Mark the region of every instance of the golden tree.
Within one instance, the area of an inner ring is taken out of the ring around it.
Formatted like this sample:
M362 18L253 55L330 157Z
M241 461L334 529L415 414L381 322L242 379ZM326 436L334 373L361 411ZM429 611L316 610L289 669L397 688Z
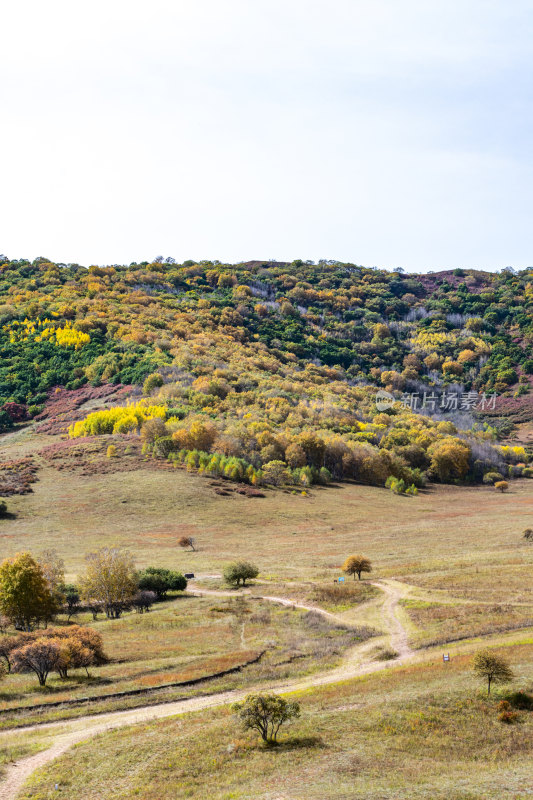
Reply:
M362 572L368 573L372 573L372 565L369 559L362 555L358 554L358 555L349 556L344 563L342 569L346 574L353 575L355 581L355 576L357 575L360 581Z

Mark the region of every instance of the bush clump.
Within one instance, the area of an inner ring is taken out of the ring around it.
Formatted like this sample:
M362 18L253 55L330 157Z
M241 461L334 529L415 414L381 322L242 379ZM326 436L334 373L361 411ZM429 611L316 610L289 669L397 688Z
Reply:
M486 485L493 485L496 483L504 480L504 476L497 472L487 472L483 477L483 483Z
M240 561L226 565L223 571L224 580L231 585L237 586L241 585L246 586L246 581L256 578L259 573L259 569L254 565L249 562Z

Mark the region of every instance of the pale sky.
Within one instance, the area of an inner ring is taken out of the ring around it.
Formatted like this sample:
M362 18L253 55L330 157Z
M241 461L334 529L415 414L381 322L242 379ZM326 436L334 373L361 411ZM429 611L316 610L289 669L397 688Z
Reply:
M27 0L3 4L0 13L0 252L12 258L45 256L55 261L88 264L128 263L162 255L182 259L234 261L275 258L281 260L330 258L411 271L463 266L493 269L533 265L531 222L533 216L532 111L533 5L529 0L294 0L96 0Z

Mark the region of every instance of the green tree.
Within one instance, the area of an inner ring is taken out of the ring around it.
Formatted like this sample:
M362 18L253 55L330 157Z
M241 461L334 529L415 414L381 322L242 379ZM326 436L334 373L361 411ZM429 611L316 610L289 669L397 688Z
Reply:
M233 711L238 715L245 730L250 729L258 731L263 741L268 745L276 745L279 729L284 723L300 716L300 705L296 702L290 702L275 694L267 695L250 695L241 703L233 704Z
M241 561L227 564L223 571L224 580L229 584L238 586L242 583L243 587L246 583L246 581L256 578L259 573L259 571L257 567L249 562Z
M137 575L137 585L140 590L154 592L158 600L163 600L169 591L184 591L187 586L187 581L181 573L162 568L152 567L148 567Z
M355 575L357 575L360 581L362 572L368 573L372 572L372 566L369 559L362 555L352 555L347 558L343 565L342 570L347 574L352 574L355 581Z
M42 567L29 553L19 553L12 558L6 559L0 566L0 611L20 630L29 631L42 620L49 620L57 610L57 599L52 593Z
M71 617L76 614L79 609L80 599L80 593L78 587L73 584L68 584L64 586L64 594L67 617L70 622Z
M486 649L481 651L476 654L473 660L473 672L480 678L487 680L488 688L487 694L490 695L491 687L491 683L503 683L510 682L514 676L512 671L507 661L490 650Z

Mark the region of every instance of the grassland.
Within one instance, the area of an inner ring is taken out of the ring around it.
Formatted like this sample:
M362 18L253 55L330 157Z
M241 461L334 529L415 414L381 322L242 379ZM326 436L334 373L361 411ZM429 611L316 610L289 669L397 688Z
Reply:
M508 691L502 687L490 701L472 676L468 656L456 656L447 665L436 659L431 663L400 668L299 694L303 717L286 731L278 748L265 750L253 735L242 733L227 707L104 734L78 746L36 775L19 797L23 800L53 798L55 781L71 800L124 800L133 796L149 800L168 800L179 797L237 800L284 798L292 800L320 800L324 798L368 798L372 800L445 800L487 800L495 797L522 800L530 796L533 743L533 712L521 711L517 723L505 726L498 718L498 702ZM533 687L533 644L522 644L500 651L510 658L517 676L516 684L527 690Z
M0 521L2 551L6 556L23 549L55 548L64 557L70 579L83 569L83 554L107 543L131 548L140 566L155 563L206 574L220 572L223 564L239 555L259 564L262 576L298 585L302 580L333 579L346 555L354 551L364 551L372 560L380 577L396 577L405 582L502 603L533 591L527 580L533 561L533 548L523 541L520 533L533 522L533 483L527 480L514 481L510 493L502 495L487 487L436 486L414 498L400 497L380 488L345 483L328 489L313 487L309 497L276 491L266 491L266 498L216 495L207 479L178 470L165 471L155 468L86 476L48 466L36 456L41 468L32 494L9 498L9 508L17 518ZM57 438L25 432L0 441L0 460L11 458L15 454L35 453ZM181 535L194 535L199 552L185 552L177 546Z
M133 707L187 696L192 689L171 685L196 680L244 665L242 671L198 684L194 692L207 693L284 677L311 673L335 665L347 649L373 635L371 628L356 630L302 610L286 608L235 593L236 597L210 598L183 596L157 605L151 612L143 614L127 613L119 620L100 619L93 623L89 615L80 615L78 622L88 624L103 635L109 663L91 671L90 677L74 672L66 681L53 674L44 688L38 685L33 674L9 674L2 680L0 696L0 728L64 718L122 707ZM141 694L119 699L114 694L132 690L150 690L150 694ZM36 703L43 707L33 710Z
M258 685L302 675L310 677L340 663L353 644L353 634L306 613L261 600L261 596L280 596L329 609L345 624L384 629L382 593L367 580L340 587L334 581L347 554L363 551L375 565L371 580L387 581L403 599L398 614L415 649L441 644L452 652L452 664L442 665L440 650L421 650L421 661L301 694L303 714L276 751L264 751L252 737L240 733L227 707L108 733L80 745L38 773L20 798L56 798L55 782L69 799L211 797L216 800L345 798L483 800L496 797L525 799L533 741L533 715L522 711L516 725L506 726L499 721L495 701L487 702L471 676L470 657L487 636L514 664L517 686L533 691L533 547L522 538L522 531L533 524L533 481L514 481L504 496L487 487L435 486L414 498L399 497L383 489L346 483L328 488L312 487L308 497L266 489L264 498L216 494L208 479L145 462L125 471L87 474L56 468L38 454L58 438L25 430L0 439L0 460L32 455L40 469L31 494L8 498L13 517L0 521L2 555L54 548L64 559L70 581L84 571L83 555L103 545L120 545L131 550L139 567L156 564L198 574L200 586L220 591L222 566L239 556L258 564L261 575L247 597L185 597L160 604L148 615L127 614L118 622L81 616L76 622L94 625L102 634L111 661L87 679L77 674L66 683L52 678L44 693L28 675L9 676L1 683L1 726L56 719ZM151 693L147 696L37 712L11 713L9 707L92 696L207 675L265 649L265 657L240 673L197 686ZM2 732L0 764L36 751L49 741L44 730L41 738ZM390 650L387 636L364 644L366 655L376 661ZM198 552L184 551L177 543L182 535L194 536Z

